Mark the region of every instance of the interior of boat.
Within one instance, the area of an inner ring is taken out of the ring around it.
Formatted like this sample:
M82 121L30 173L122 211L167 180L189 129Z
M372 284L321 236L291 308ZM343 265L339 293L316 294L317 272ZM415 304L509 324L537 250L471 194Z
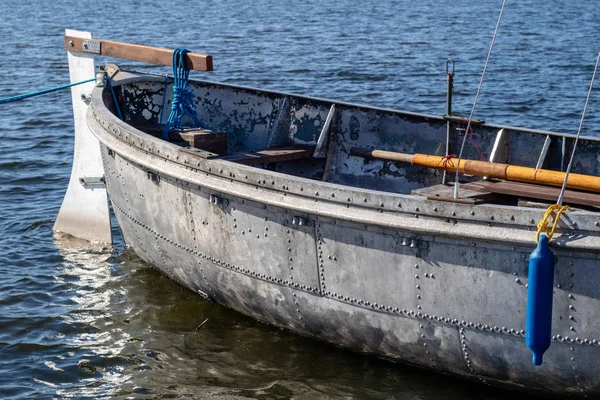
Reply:
M188 86L194 93L194 104L200 124L195 124L191 118L183 117L181 129L171 129L165 139L206 158L217 158L300 177L367 189L473 204L489 203L544 208L555 202L561 188L460 174L461 188L459 197L453 199L454 173L413 165L409 163L365 154L373 150L412 155L416 153L439 156L447 161L460 151L461 142L465 140L463 159L559 171L565 171L575 141L573 136L543 131L493 125L473 120L468 133L466 119L455 116L440 117L378 108L204 81L190 81ZM133 79L104 91L105 104L116 115L120 115L124 121L149 135L162 139L173 96L173 80L150 75L147 79ZM600 176L600 164L597 159L600 149L600 140L582 137L577 146L572 173ZM567 189L565 201L585 209L594 209L600 205L600 195Z

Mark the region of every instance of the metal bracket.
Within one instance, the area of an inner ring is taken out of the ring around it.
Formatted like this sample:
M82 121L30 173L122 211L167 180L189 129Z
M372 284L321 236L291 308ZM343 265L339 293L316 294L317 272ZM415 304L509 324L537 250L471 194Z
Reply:
M314 225L314 221L313 221L308 218L300 216L293 216L292 220L292 224L294 225L303 226L312 226Z
M99 54L101 53L101 42L97 40L84 39L83 42L82 48L83 52L85 52Z
M551 143L551 139L550 135L547 135L545 140L536 165L536 169L540 169L542 168L548 151Z
M209 202L214 205L217 206L226 206L229 204L229 200L226 199L218 196L216 195L211 194L209 197Z
M81 96L81 100L87 105L89 105L91 101L91 93L82 93Z
M325 158L327 151L327 146L330 130L331 121L333 120L336 111L335 104L332 104L329 111L324 124L320 133L315 150L313 154L313 158Z
M401 246L413 248L420 248L427 249L429 245L426 241L408 238L400 238L398 242Z
M105 187L105 180L104 176L99 176L97 177L80 177L79 180L80 184L84 186L98 186Z
M148 171L147 174L147 178L149 179L156 184L158 184L160 181L160 175L157 173L153 173L155 172Z

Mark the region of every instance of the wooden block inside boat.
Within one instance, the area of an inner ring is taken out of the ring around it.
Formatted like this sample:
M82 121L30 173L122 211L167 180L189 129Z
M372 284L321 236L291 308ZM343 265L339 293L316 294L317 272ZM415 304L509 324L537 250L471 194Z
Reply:
M183 129L181 130L172 130L169 136L171 140L188 142L190 147L201 149L218 154L227 154L227 132L213 132L212 130L202 129Z
M215 132L211 130L198 128L186 128L182 129L172 129L169 133L169 141L177 143L186 144L190 147L207 151L208 152L222 155L227 153L227 132L221 131ZM136 124L135 127L145 133L158 138L162 138L164 128L164 124Z
M228 155L221 157L221 159L247 165L255 165L264 163L268 163L288 161L298 160L307 158L311 158L315 149L315 146L288 146L283 147L247 152L241 152Z

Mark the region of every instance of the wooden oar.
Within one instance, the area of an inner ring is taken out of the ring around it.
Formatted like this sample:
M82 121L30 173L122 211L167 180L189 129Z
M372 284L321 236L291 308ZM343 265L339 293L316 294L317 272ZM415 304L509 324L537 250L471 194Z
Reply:
M462 159L459 164L457 158L420 154L409 154L379 150L372 150L353 146L350 150L351 155L369 158L409 163L413 165L455 172L458 168L459 173L513 181L561 187L566 176L563 172L504 164ZM600 193L600 177L596 176L570 173L568 177L567 188Z
M102 55L117 58L168 66L172 66L172 58L173 50L142 45L125 43L100 39L86 39L74 36L66 35L64 38L66 51ZM212 71L213 67L212 56L208 55L189 52L184 56L186 68L201 71Z

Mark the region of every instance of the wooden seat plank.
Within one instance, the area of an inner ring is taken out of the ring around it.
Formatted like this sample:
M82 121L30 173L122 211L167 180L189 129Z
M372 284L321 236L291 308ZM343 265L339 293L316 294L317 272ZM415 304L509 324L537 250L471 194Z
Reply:
M492 193L479 190L473 190L468 187L469 184L465 184L461 185L461 189L458 200L453 198L454 184L448 184L440 184L417 189L412 190L411 194L425 197L430 200L468 204L477 204L485 202L492 201L494 196Z
M288 147L283 147L246 152L239 152L219 157L220 160L225 160L246 165L254 165L264 163L287 161L309 158L311 158L314 152L315 146L286 146Z
M507 181L502 180L498 181L481 181L469 183L470 189L501 194L556 202L560 192L560 188L526 183ZM564 204L574 204L587 206L600 207L600 194L578 191L567 189L564 195Z

